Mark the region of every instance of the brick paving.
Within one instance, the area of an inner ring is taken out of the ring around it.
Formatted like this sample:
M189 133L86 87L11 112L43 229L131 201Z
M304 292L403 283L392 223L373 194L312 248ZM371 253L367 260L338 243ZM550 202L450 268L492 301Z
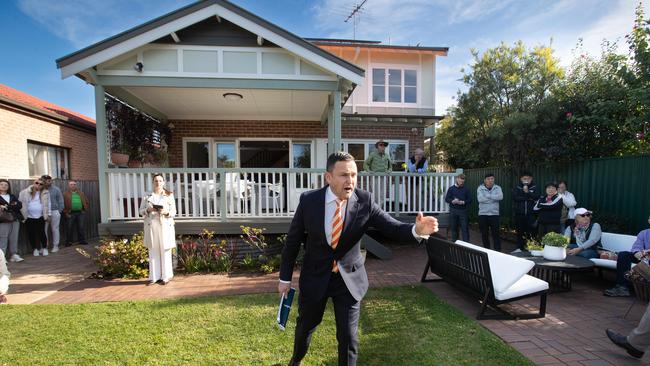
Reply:
M547 305L547 315L544 319L522 320L485 320L480 323L538 365L650 365L650 356L640 360L634 359L612 344L606 337L604 329L609 328L625 333L634 327L643 313L646 305L635 301L631 298L610 298L602 296L602 291L613 284L611 273L600 279L593 272L574 277L573 289L569 292L549 294ZM27 257L26 263L12 264L12 293L9 297L10 303L61 304L206 296L275 292L277 284L277 274L263 275L244 274L231 276L221 275L199 275L177 276L167 285L148 285L147 281L137 280L122 280L106 281L82 278L93 271L92 263L69 247L57 255L46 258ZM382 261L369 257L366 261L371 287L418 284L426 259L424 247L402 246L393 248L393 259ZM432 292L473 319L479 307L478 302L442 281L425 284ZM515 306L520 311L527 308L532 311L538 307L538 298L518 302ZM477 243L478 233L472 232L472 242ZM512 243L505 242L504 250L512 249Z

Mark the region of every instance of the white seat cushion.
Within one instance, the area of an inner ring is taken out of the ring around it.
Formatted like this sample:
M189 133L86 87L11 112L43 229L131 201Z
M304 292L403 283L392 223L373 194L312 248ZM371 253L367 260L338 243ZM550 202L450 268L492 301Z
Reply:
M631 251L632 246L636 240L636 236L621 234L603 232L601 238L601 244L603 249L615 252L627 251Z
M612 269L616 269L616 261L614 260L606 259L594 258L589 259L594 263L594 265L598 267Z
M492 280L495 293L504 291L513 285L531 270L534 266L534 262L528 260L481 247L457 239L456 244L480 251L487 253L490 267Z
M526 274L511 286L504 291L499 291L498 293L495 289L495 298L501 301L510 299L549 289L549 285L547 282L532 276Z

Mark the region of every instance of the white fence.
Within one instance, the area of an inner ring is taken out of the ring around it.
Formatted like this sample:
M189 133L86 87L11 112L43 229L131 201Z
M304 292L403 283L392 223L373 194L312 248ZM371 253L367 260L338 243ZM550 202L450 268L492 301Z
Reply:
M173 191L176 202L177 218L184 219L208 219L286 217L293 217L301 193L325 186L324 171L317 169L181 169L168 168L159 170L149 169L109 169L108 176L109 180L110 220L126 220L139 218L139 206L146 192L152 192L152 175L156 172L162 173L165 179L167 189ZM399 173L381 174L360 172L356 186L371 192L375 201L386 211L394 214L423 212L434 213L448 212L448 206L444 199L447 189L454 184L454 176L459 173Z

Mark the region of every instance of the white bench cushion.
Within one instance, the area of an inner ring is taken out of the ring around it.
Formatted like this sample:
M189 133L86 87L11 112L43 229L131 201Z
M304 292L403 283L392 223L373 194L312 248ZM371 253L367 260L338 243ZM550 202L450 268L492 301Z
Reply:
M595 266L605 268L612 269L616 270L616 261L608 259L593 258L589 259L594 263Z
M547 282L532 276L525 274L516 282L511 286L504 291L499 291L498 293L495 289L495 298L501 301L510 299L514 298L549 289L549 285Z
M636 236L621 234L603 232L601 238L601 242L603 249L615 252L627 251L631 251L632 246L636 240Z
M495 293L505 291L518 281L534 267L534 262L528 260L481 247L457 239L456 244L487 253L491 272L492 281Z

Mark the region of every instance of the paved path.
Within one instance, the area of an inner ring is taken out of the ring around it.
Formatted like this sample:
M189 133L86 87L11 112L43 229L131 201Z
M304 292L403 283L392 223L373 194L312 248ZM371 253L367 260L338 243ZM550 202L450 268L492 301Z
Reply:
M576 366L599 365L650 365L650 355L640 361L632 358L610 343L604 332L605 328L610 327L622 332L627 332L634 327L645 309L645 304L633 303L633 298L610 298L602 296L602 290L611 285L611 281L598 279L595 274L585 274L575 278L572 292L549 294L546 318L534 320L506 321L487 320L480 323L539 365L563 365ZM168 285L147 285L147 281L127 280L103 281L83 278L94 270L91 261L78 254L73 247L46 258L27 257L25 262L10 266L13 273L10 304L36 303L41 304L117 301L268 292L276 292L277 274L263 275L202 275L178 276ZM393 248L394 258L385 262L368 257L367 264L371 287L409 284L418 284L426 259L424 247L403 246ZM473 319L479 307L478 302L443 282L425 284L431 291ZM518 306L537 308L538 299L520 302ZM472 242L477 243L478 233L472 232ZM505 242L504 250L513 249L512 244ZM49 273L39 276L35 273ZM623 318L629 308L629 314Z

